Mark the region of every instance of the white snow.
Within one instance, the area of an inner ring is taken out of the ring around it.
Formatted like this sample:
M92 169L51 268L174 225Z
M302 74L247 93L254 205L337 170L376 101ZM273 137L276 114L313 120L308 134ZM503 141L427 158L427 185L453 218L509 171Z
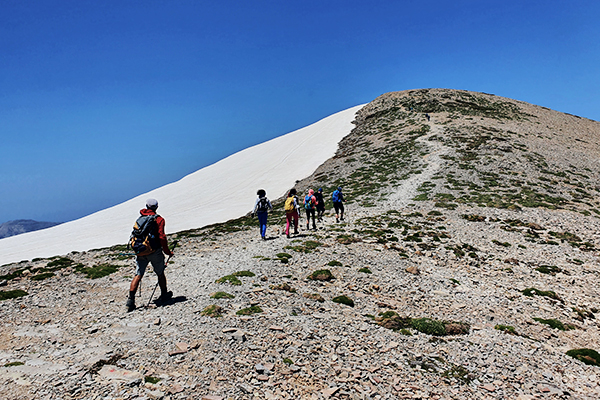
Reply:
M216 163L186 176L180 180L151 191L115 206L76 220L43 230L23 234L0 240L0 265L8 263L66 254L72 251L83 251L127 243L134 222L148 197L159 201L158 213L166 219L166 233L196 228L238 217L250 211L254 204L257 189L264 188L269 198L274 199L284 195L298 180L310 175L317 167L334 155L340 140L350 133L355 114L364 104L334 114L306 127L236 153Z

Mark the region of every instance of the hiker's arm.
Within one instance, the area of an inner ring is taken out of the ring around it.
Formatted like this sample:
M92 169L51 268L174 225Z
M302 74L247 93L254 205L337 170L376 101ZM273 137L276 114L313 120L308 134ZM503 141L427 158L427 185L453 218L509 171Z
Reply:
M174 254L173 253L169 248L167 239L164 228L165 228L165 222L164 218L157 218L158 232L161 245L162 249L165 254L170 256Z

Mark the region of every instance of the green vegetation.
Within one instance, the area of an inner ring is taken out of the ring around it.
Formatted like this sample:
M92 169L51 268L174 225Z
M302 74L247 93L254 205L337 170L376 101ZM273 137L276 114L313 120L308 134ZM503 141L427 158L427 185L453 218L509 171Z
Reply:
M404 329L411 328L423 333L430 335L438 336L467 334L470 329L470 325L462 322L444 321L440 321L427 318L418 318L400 317L395 311L388 311L379 314L375 319L378 324L388 329L394 330L396 331Z
M318 247L322 245L322 243L316 241L306 240L302 245L294 246L291 245L285 246L285 249L289 249L298 252L306 253L310 253Z
M223 312L223 308L217 305L209 305L200 313L202 316L206 316L216 318L221 317Z
M493 327L497 330L499 330L509 334L515 335L517 334L515 328L511 326L507 325L500 325L500 324Z
M223 284L224 283L231 283L229 284L234 285L238 286L242 284L242 283L236 276L232 275L227 275L220 278L215 281L217 283Z
M362 268L361 268L357 271L360 272L370 274L373 272L369 269L370 268L364 267Z
M564 324L560 321L556 319L547 319L537 318L533 317L534 320L543 324L549 325L551 328L556 329L563 331L576 329L575 326L568 324Z
M157 384L161 379L156 377L150 376L145 376L144 378L144 382L147 383L153 384Z
M559 267L555 266L545 265L543 265L536 268L535 269L535 270L541 273L554 275L562 271Z
M336 260L333 260L327 263L328 266L341 266L344 265L340 262Z
M542 291L535 288L526 288L521 291L525 296L532 297L535 295L539 296L548 297L555 300L559 301L563 301L561 299L555 292L551 291Z
M28 295L28 293L22 290L16 289L18 290L0 291L0 301L16 298L23 297Z
M311 273L308 277L308 279L312 280L323 281L327 281L331 280L335 278L331 272L331 271L327 269L322 269L324 270L317 270Z
M236 315L250 315L258 313L262 313L264 311L258 306L250 306L252 307L245 308L240 310L236 312Z
M289 261L292 257L290 254L281 252L283 253L279 253L276 255L277 259L279 259L281 263L288 263Z
M295 363L289 358L285 358L281 361L284 361L282 362L288 365L291 365Z
M120 265L102 264L91 267L84 267L83 264L78 264L75 268L76 272L84 274L88 279L98 279L109 275L116 272L120 268L124 266Z
M239 277L254 277L255 275L253 272L244 270L242 271L238 271L233 273L232 276Z
M234 295L222 291L218 291L218 292L213 293L210 297L214 299L231 299L235 297Z
M30 279L34 281L38 281L47 279L56 275L52 272L45 272L47 273L43 273L37 274L31 277Z
M22 362L18 361L14 362L11 362L4 364L4 367L8 367L19 366L26 365Z
M596 351L592 349L583 348L579 349L573 349L566 352L567 355L574 358L588 365L600 366L600 354Z
M333 302L343 304L352 307L355 305L353 300L348 297L344 295L340 296L338 296L333 298L332 300Z

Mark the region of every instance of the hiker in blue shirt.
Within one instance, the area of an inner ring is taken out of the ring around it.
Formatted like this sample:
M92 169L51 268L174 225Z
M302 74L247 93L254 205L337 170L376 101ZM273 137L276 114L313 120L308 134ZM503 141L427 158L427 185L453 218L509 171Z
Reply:
M345 201L343 196L342 189L343 188L339 187L332 194L332 200L336 215L336 222L340 222L340 220L344 221L344 209L343 202Z
M256 200L252 214L257 216L259 221L260 231L261 236L264 241L266 238L266 229L267 223L268 211L272 210L273 208L269 200L266 196L266 191L260 188L257 192L258 197Z

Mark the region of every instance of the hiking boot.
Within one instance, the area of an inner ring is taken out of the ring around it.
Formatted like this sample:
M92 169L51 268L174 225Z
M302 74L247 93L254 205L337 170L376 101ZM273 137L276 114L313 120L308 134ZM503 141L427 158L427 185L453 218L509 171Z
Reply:
M340 220L343 221L344 219L343 215L342 217L341 215Z
M286 236L289 240L290 237L290 234L286 234Z
M336 217L336 222L338 223L341 221L337 218Z
M173 296L173 292L171 291L169 291L165 293L161 293L161 295L158 299L158 301L163 302L170 300Z
M294 234L298 234L299 232L296 228L294 231Z
M136 309L135 300L135 298L131 297L129 297L126 302L127 312L130 312Z

